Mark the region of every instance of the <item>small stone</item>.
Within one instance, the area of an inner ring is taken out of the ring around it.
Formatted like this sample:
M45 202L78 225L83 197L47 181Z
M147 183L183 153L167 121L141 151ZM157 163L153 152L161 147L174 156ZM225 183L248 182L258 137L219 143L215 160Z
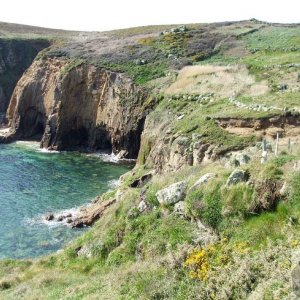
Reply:
M185 214L185 212L184 201L181 201L177 202L174 206L174 212L177 214L181 216L184 216Z

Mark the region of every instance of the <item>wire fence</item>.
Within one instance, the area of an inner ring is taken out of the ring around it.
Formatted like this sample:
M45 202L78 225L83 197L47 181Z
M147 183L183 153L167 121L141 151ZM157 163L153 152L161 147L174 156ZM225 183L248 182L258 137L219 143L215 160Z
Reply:
M266 163L269 158L277 157L281 154L291 154L291 155L300 153L300 139L298 138L280 138L280 136L278 132L275 141L273 142L267 141L265 138L262 142L262 145L261 150L262 148L261 157L261 163Z

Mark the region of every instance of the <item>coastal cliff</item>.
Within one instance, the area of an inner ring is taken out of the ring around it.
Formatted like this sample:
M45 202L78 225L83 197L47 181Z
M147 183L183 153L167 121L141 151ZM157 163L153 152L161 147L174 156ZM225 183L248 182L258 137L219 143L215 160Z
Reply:
M19 81L13 93L7 113L8 123L11 129L11 134L15 139L41 137L41 147L58 150L71 149L75 147L85 147L93 149L100 149L112 151L116 154L122 151L122 156L129 158L136 158L140 147L140 138L144 125L145 118L152 106L153 102L146 90L135 86L130 78L122 74L84 63L80 63L74 66L74 62L66 59L51 58L36 60Z
M0 261L0 295L6 299L19 297L29 299L76 298L93 299L298 299L300 295L300 225L300 63L300 24L272 24L252 19L247 21L134 28L101 33L77 33L40 54L16 84L7 113L7 124L0 129L0 141L7 142L19 139L34 139L40 141L41 147L60 150L77 149L106 150L125 158L138 158L135 167L110 186L111 190L98 196L88 204L70 212L44 212L40 219L45 224L60 224L72 227L94 226L87 232L60 251L37 260L19 261ZM25 189L20 186L21 193L30 193Z
M23 74L25 70L29 67L36 56L43 48L49 47L50 43L49 41L42 39L30 39L26 40L13 38L10 39L0 38L0 123L1 123L9 104L10 98L13 92L15 86L17 82Z

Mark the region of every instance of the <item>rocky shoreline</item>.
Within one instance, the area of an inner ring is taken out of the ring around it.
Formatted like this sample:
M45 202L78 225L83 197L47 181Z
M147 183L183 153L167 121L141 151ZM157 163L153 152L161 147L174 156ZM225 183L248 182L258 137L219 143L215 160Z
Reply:
M70 211L65 213L59 212L61 213L50 213L43 216L43 220L50 224L56 223L68 226L72 228L81 228L93 225L104 213L110 206L116 202L116 198L112 198L108 200L103 200L99 195L89 204L81 206L72 213Z

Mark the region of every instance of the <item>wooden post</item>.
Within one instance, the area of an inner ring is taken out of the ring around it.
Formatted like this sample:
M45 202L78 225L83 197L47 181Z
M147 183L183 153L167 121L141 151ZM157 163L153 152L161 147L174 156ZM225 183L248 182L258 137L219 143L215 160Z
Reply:
M288 142L288 150L290 154L292 151L291 143L291 139L289 137Z
M278 150L279 136L279 132L277 132L276 139L275 152L275 156L278 156Z

